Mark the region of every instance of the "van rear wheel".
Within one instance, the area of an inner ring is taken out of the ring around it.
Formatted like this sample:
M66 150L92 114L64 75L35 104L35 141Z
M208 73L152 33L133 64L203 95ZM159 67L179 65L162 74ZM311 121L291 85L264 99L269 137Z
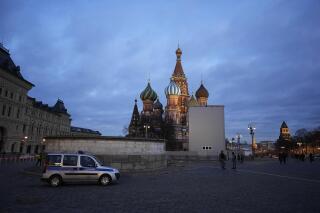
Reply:
M62 178L58 175L55 175L51 176L49 180L49 184L53 187L57 187L61 185L62 183Z
M111 182L111 177L107 175L102 175L99 179L99 184L103 186L109 185Z

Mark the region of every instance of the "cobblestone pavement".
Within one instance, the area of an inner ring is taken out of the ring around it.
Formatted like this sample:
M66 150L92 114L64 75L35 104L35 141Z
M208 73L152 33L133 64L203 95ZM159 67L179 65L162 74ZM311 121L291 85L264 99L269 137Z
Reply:
M23 168L30 168L30 164L15 164L0 167L0 181L1 185L0 212L247 212L282 212L304 212L308 213L320 212L319 203L320 193L320 161L312 163L291 160L285 165L281 165L275 160L247 162L239 166L237 170L232 170L229 162L226 170L221 170L217 162L206 162L190 163L183 166L173 166L161 171L131 174L123 174L119 183L104 187L93 184L77 184L67 185L57 188L51 188L45 183L40 182L39 176L23 173Z

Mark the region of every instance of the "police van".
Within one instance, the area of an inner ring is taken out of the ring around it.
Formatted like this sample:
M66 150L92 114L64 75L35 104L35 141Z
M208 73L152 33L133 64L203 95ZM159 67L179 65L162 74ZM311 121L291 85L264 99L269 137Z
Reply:
M104 186L108 185L113 182L117 182L120 177L120 173L117 169L109 167L103 166L101 162L93 155L84 154L83 152L80 152L76 154L68 153L51 153L47 154L44 166L41 180L48 182L51 186L56 187L60 185L65 182L96 182L101 185Z

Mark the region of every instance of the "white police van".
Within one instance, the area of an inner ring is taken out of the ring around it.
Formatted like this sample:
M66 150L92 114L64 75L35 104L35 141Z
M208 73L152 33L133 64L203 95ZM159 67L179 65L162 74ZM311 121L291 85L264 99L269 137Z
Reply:
M93 155L84 154L83 152L80 152L76 154L68 153L51 153L47 154L44 166L41 180L48 182L51 186L56 187L60 185L64 182L80 182L85 181L96 182L103 186L108 185L113 182L118 181L120 177L120 173L117 169L109 167L103 166L101 162Z

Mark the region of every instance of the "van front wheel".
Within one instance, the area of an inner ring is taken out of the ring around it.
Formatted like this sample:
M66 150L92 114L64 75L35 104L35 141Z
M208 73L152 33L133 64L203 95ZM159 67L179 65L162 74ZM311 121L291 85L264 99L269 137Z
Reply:
M109 185L111 182L111 177L107 175L102 175L99 179L99 184L103 186Z
M62 181L62 178L58 175L55 175L51 176L49 180L49 184L53 187L57 187L61 185Z

